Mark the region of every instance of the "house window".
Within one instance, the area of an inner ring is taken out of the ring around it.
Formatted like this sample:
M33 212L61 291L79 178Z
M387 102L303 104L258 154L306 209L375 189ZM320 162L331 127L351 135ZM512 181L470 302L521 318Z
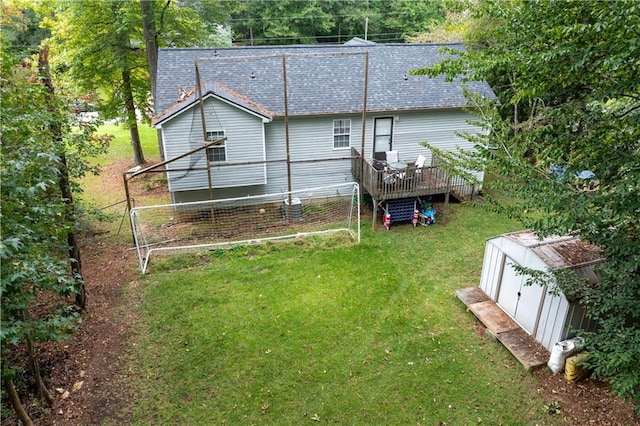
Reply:
M351 119L340 119L333 121L333 143L334 149L341 149L350 147L350 143Z
M218 144L211 146L207 148L207 157L209 162L226 162L226 141L223 141ZM224 131L207 131L207 142L211 142L215 141L224 137Z

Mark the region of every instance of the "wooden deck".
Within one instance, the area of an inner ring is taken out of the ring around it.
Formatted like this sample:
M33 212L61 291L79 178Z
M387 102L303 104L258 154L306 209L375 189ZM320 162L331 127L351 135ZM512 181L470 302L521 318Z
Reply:
M541 345L502 310L483 290L478 287L471 287L455 291L457 296L467 307L487 328L487 332L505 346L527 370L538 368L547 364L550 354L548 350Z
M371 161L363 160L358 151L352 148L352 170L354 175L366 192L370 194L373 199L379 202L388 200L417 197L426 197L431 195L452 193L457 198L467 199L466 194L470 193L469 186L460 178L450 176L445 169L433 165L419 168L409 163L407 169L399 172L388 170L379 170L374 167Z
M432 159L433 165L417 168L413 163L407 163L407 168L401 171L394 171L387 167L374 167L373 160L366 160L355 148L351 148L352 174L358 181L363 191L371 196L373 203L372 229L376 230L376 225L379 208L387 201L391 200L421 197L425 198L431 195L445 194L444 210L439 212L442 219L441 223L446 224L446 220L450 195L454 195L458 200L471 200L475 187L460 177L451 176L446 169L438 166L438 159Z

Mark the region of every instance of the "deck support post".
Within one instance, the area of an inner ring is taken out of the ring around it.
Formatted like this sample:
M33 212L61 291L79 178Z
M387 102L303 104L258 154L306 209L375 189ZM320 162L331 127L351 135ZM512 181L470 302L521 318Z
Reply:
M378 204L376 200L374 199L372 199L372 211L373 209L372 218L372 231L374 231L376 230L377 210Z
M447 214L449 207L450 190L448 189L446 193L445 194L445 202L443 214L443 225L446 225Z

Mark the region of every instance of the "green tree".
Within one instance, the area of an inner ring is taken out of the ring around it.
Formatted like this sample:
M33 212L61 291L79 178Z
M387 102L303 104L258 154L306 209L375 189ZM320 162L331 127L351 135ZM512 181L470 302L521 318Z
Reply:
M443 21L445 14L443 8L442 1L433 0L427 1L405 0L396 0L387 4L383 4L383 12L385 29L390 32L400 32L403 38L421 32L429 30L433 25Z
M71 86L83 93L101 92L101 113L105 119L121 119L130 132L134 164L139 165L145 162L137 125L140 119L147 120L153 115L153 101L157 63L157 49L161 47L200 46L223 43L224 33L213 19L223 21L226 15L223 8L214 7L215 3L196 0L174 1L141 0L137 1L101 0L89 0L80 2L72 0L58 0L41 4L37 9L44 17L42 25L53 33L50 42L55 53L56 69L63 73ZM205 22L201 16L210 20Z
M151 90L151 100L156 98L157 61L159 47L175 46L206 46L227 44L225 32L218 24L228 20L228 15L222 7L215 7L216 3L193 0L186 0L179 3L170 1L162 2L154 0L139 0L140 13L142 25L142 33L143 45L146 56ZM158 131L158 143L160 155L164 159L163 148L159 129ZM232 0L225 3L229 7L234 4ZM156 111L150 110L149 112L152 116Z
M33 389L38 398L45 403L53 401L41 376L36 351L36 342L62 340L70 336L79 317L73 298L83 294L83 283L79 268L79 256L70 234L75 238L76 220L70 192L75 186L71 179L82 175L92 169L79 159L95 149L91 136L95 128L89 125L74 130L73 115L62 113L68 109L55 92L46 70L46 55L41 56L42 61L32 69L27 61L3 49L1 53L2 111L0 122L1 142L0 161L2 166L0 171L2 203L1 207L0 280L2 326L0 330L0 346L2 354L2 380L3 388L23 424L32 424L14 384L17 372L24 366L24 348L34 382ZM72 160L73 166L67 167L64 158Z
M490 105L486 100L471 97L478 107L480 121L488 135L472 138L478 149L473 155L460 153L448 157L456 164L467 168L483 166L498 177L485 181L485 192L495 207L519 219L541 235L572 234L601 247L607 262L601 271L602 279L598 286L576 285L575 280L561 279L557 284L568 293L577 295L600 327L598 332L585 334L595 375L610 382L614 393L640 401L640 228L640 62L640 4L633 0L606 2L512 1L483 0L468 2L473 18L492 25L478 25L466 52L450 52L453 56L431 69L418 71L432 75L444 73L450 78L464 73L466 79L491 81L501 103Z
M130 131L134 165L140 165L145 163L138 130L137 113L145 113L149 108L150 81L142 44L142 34L139 4L133 2L90 0L80 2L72 0L59 0L46 6L49 12L42 24L52 32L52 49L58 57L56 61L61 66L67 67L68 78L84 92L92 92L98 89L105 95L101 103L101 111L106 119L117 119L124 117L124 124Z
M316 36L324 34L332 28L334 24L331 16L327 11L325 7L333 1L325 2L318 0L305 1L293 0L280 0L276 1L260 0L255 1L247 0L240 2L232 13L232 28L235 38L243 40L247 44L272 44L317 43Z
M225 7L231 15L231 26L235 39L245 44L259 45L264 44L329 43L343 42L355 36L364 37L367 33L367 39L380 42L401 41L406 35L425 30L433 23L443 20L442 2L438 0L371 0L367 1L355 0L276 0L244 0Z
M51 35L49 31L39 26L40 19L34 10L16 0L8 0L0 3L0 30L3 34L3 39L7 45L7 47L21 56L27 56L37 52L40 42Z

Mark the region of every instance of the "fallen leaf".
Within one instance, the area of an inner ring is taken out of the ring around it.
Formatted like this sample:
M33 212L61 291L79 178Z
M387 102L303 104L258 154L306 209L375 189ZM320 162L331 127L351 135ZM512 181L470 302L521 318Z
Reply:
M73 384L72 391L75 392L81 389L82 386L84 382L83 381L79 381Z

